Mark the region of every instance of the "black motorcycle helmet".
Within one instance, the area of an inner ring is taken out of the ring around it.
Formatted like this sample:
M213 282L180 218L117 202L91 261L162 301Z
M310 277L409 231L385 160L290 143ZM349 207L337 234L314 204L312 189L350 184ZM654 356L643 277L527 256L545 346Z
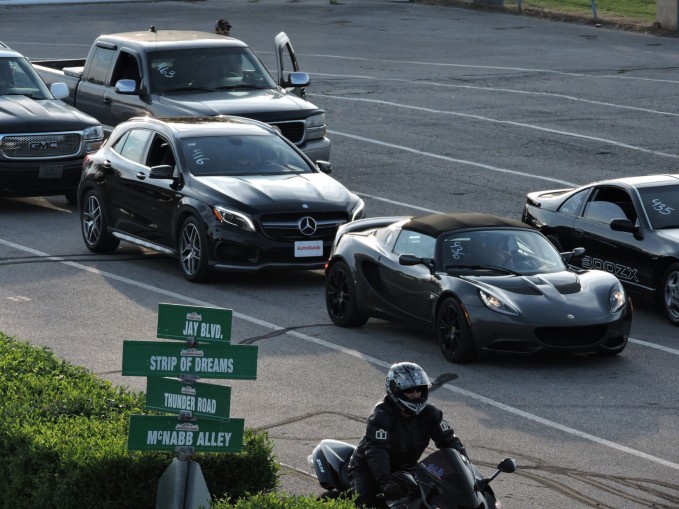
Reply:
M386 378L386 392L390 399L405 413L411 415L417 415L426 407L428 398L428 390L431 386L428 376L420 366L414 363L408 362L402 362L391 365ZM420 397L416 399L409 399L404 393L414 389L421 391Z

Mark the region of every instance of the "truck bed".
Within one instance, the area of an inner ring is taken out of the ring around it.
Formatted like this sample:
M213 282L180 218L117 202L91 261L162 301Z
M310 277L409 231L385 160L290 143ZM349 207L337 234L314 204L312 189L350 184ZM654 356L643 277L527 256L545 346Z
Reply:
M31 59L30 62L35 66L39 66L49 68L53 70L60 70L62 71L66 68L83 68L85 64L85 59L67 59L49 60Z

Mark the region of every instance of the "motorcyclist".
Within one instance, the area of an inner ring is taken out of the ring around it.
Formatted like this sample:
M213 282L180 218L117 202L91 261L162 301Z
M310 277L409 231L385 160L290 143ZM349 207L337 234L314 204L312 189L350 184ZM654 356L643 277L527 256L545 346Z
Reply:
M465 448L450 426L443 418L442 411L428 402L428 392L431 384L425 371L417 364L410 362L402 362L391 365L386 378L386 396L376 405L368 418L366 432L350 458L348 470L351 488L357 495L356 506L380 507L378 494L382 493L385 500L393 500L404 495L401 486L392 479L391 474L406 467L414 467L431 439L438 448L454 448L467 457Z

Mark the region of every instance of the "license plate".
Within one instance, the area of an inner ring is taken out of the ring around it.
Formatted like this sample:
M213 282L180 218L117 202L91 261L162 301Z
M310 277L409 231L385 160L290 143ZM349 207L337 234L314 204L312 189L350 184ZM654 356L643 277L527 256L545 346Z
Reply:
M63 174L63 165L41 165L39 168L38 178L43 179L55 179L62 178Z
M297 241L294 246L295 252L295 257L321 257L323 254L323 241Z

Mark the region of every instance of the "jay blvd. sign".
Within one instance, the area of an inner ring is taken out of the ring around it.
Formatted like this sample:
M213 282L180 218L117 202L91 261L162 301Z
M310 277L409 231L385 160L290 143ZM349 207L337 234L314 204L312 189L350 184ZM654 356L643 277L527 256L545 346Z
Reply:
M185 340L194 340L198 342L211 341L223 343L229 343L231 338L232 320L233 311L230 309L180 305L160 303L158 313L157 334L158 338Z

